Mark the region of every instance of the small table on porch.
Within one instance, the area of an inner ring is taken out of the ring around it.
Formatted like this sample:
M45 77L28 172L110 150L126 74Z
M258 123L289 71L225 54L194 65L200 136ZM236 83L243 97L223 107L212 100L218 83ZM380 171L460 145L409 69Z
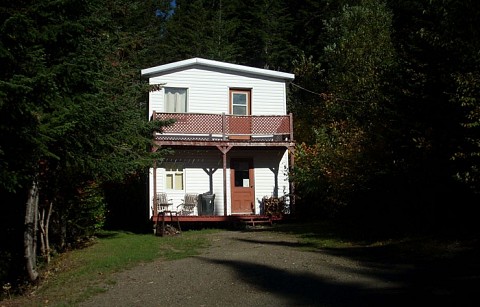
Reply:
M156 227L155 231L156 235L163 236L165 235L166 224L165 221L167 216L171 217L170 218L170 222L172 223L176 222L177 224L177 230L176 234L181 232L180 222L179 221L178 212L174 211L167 210L165 211L158 212L156 223ZM161 219L161 224L160 222Z

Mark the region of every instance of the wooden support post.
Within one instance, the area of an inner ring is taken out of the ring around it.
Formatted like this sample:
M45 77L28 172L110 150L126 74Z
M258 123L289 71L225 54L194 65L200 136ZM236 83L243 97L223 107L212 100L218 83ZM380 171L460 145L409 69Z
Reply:
M292 143L294 139L293 130L293 117L292 113L289 113L290 129L290 140Z
M226 146L222 146L218 145L217 148L222 152L223 164L223 189L224 209L224 216L227 216L227 208L228 210L227 201L227 184L226 186L227 178L226 173L227 163L227 159L226 155L228 152L233 146L231 145Z
M157 161L153 162L153 204L152 213L154 219L157 214L158 216L157 207Z
M290 186L290 214L294 215L295 211L295 183L290 179L289 178ZM289 169L289 173L291 173L294 169L295 158L294 156L295 152L295 148L294 146L290 146L288 147L290 162Z

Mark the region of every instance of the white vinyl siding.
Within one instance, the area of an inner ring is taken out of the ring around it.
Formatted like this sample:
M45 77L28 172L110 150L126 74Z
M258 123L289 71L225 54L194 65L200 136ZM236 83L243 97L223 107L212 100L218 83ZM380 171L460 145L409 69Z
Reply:
M188 112L197 113L210 113L219 114L224 113L229 114L229 89L234 88L246 88L251 89L251 115L286 115L286 85L283 80L266 77L261 78L257 76L245 74L228 72L224 70L216 69L204 69L200 67L193 67L185 70L172 72L161 76L151 77L150 84L164 84L168 88L188 88ZM150 92L149 117L153 111L162 112L165 110L165 90Z
M211 183L215 195L214 208L215 215L224 215L223 176L222 159L217 149L210 150L176 150L174 157L171 158L181 162L184 166L183 173L185 177L185 191L169 190L165 191L165 182L164 182L166 170L160 164L157 169L157 191L167 192L168 199L172 199L174 211L181 202L186 193L204 193L209 191ZM231 149L228 154L228 159L252 157L254 166L255 200L255 210L256 214L260 214L260 205L264 196L270 197L276 193L280 196L289 193L289 185L287 173L288 157L288 151L281 149L273 151L271 150L239 150ZM227 214L231 214L230 201L230 169L227 167ZM150 189L153 194L153 177L151 174L150 179ZM199 212L195 210L194 215ZM274 185L277 179L277 186Z
M173 111L168 96L170 89L184 89L186 93L185 112L197 113L224 114L230 114L230 89L250 89L250 115L286 115L286 79L268 75L250 73L248 69L244 70L229 70L223 67L204 66L196 64L161 72L157 75L150 75L149 84L163 84L163 89L149 93L149 119L153 112L183 112L182 106L175 106ZM226 195L224 195L222 154L217 148L196 150L186 147L175 149L174 156L157 166L156 179L156 190L167 192L168 199L172 199L174 211L182 201L186 193L204 193L210 190L211 185L215 198L215 215L224 215L224 198L227 202L227 215L231 214L230 199L230 168L226 169ZM260 205L263 197L275 195L281 196L285 193L289 193L289 185L286 170L288 163L288 151L284 149L262 149L238 150L234 147L227 154L228 166L231 158L253 158L255 191L255 213L260 214ZM167 185L175 188L174 176L166 176L169 172L166 163L171 160L175 163L183 163L183 190L166 189ZM153 168L150 172L150 205L152 205L153 181ZM178 105L182 105L184 100L177 100ZM165 182L170 179L170 183Z
M217 148L210 150L175 150L173 157L166 156L166 161L175 161L173 162L160 163L157 167L157 191L162 191L167 193L168 198L172 200L174 211L180 205L186 193L196 193L201 194L209 191L212 183L213 194L215 192L214 211L215 215L223 215L224 210L223 193L223 176L222 161L219 157L219 152ZM165 167L171 163L183 165L183 172L185 183L183 191L175 190L165 190L165 178L166 171ZM153 177L151 174L150 179L150 190L153 191ZM194 213L195 215L199 212L195 209Z
M269 197L272 196L276 196L280 197L285 194L289 194L288 167L288 151L279 151L271 152L268 154L259 154L255 155L255 183L255 189L256 199L261 199L265 196ZM275 176L277 176L277 185L275 188Z

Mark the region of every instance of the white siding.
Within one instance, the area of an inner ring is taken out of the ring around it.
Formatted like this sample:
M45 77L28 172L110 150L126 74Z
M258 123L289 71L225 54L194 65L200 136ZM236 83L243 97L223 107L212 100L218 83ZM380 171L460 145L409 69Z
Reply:
M183 200L185 193L204 193L210 190L210 177L207 171L213 169L212 179L213 193L215 193L215 215L223 215L224 211L223 200L223 172L222 161L220 151L215 150L176 150L173 157L167 157L166 160L169 163L182 163L184 167L185 184L184 191L165 190L165 170L159 162L157 172L157 191L167 192L168 196L174 204L174 210ZM151 179L151 191L153 191L153 179ZM153 207L153 196L151 202ZM199 213L195 210L195 214Z
M239 150L235 147L228 152L227 170L226 175L227 183L227 195L223 195L223 169L222 156L219 150L215 149L206 150L177 149L171 161L184 164L185 191L166 191L174 204L173 210L181 203L185 193L203 193L210 190L210 178L206 170L210 169L214 170L212 177L213 193L215 193L215 215L224 215L224 196L227 200L227 214L231 214L230 201L230 158L234 157L243 158L253 158L255 179L255 212L259 215L261 201L264 196L281 195L289 192L288 176L286 172L288 164L288 151L284 149L265 149ZM150 84L165 84L165 87L188 88L188 98L187 111L193 113L212 113L216 114L229 113L229 89L235 88L251 89L252 97L252 115L286 115L286 86L285 79L251 74L247 72L229 71L223 68L194 65L164 73L150 78ZM153 112L164 112L164 90L149 93L149 118ZM156 187L157 191L165 191L165 169L159 164L157 170L157 176ZM150 206L153 207L153 168L150 172Z
M165 87L173 87L188 88L188 112L197 113L212 113L219 114L223 112L229 114L229 88L242 88L251 89L252 93L252 115L286 115L285 81L268 77L262 77L239 73L234 73L219 69L207 68L196 66L188 69L171 72L163 75L150 78L150 84L165 84ZM154 110L158 112L164 112L164 90L150 93L149 117Z
M176 150L173 158L167 158L167 162L182 163L185 168L184 172L185 178L185 191L167 191L168 197L172 199L174 210L181 203L185 193L203 193L209 191L210 187L210 178L206 170L213 170L212 179L213 193L215 193L215 215L224 215L223 176L223 163L220 151L216 150ZM288 151L283 149L275 150L239 150L231 149L227 155L227 170L226 174L227 184L227 214L231 215L230 198L230 171L229 167L231 158L253 158L254 170L255 194L255 210L256 214L261 214L261 202L264 196L281 196L289 193L288 168ZM165 191L165 171L159 163L157 170L157 191ZM151 193L150 206L153 207L153 169L150 172L150 189ZM277 185L275 185L275 178L277 178Z

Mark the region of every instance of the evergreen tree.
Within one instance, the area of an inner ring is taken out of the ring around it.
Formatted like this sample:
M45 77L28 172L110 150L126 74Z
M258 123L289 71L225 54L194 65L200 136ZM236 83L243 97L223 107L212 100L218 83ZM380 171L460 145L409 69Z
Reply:
M134 21L143 14L155 18L153 7L143 7L144 1L131 2L115 1L106 6L102 1L45 1L33 3L20 3L2 8L2 32L0 54L4 67L0 89L2 122L0 128L1 141L0 152L2 159L1 181L2 189L16 194L30 189L25 219L26 229L25 252L30 279L36 279L34 256L37 226L37 213L53 207L52 226L60 246L68 240L74 241L91 234L102 225L105 207L101 187L105 182L118 181L145 170L160 155L147 152L153 130L160 128L162 123L149 123L146 117L146 92L149 87L139 79L140 61L139 53L150 47L147 30L134 28Z
M235 32L235 43L238 51L237 58L237 62L247 65L275 70L279 70L288 71L291 66L292 59L296 52L295 46L288 40L293 32L293 20L287 9L287 5L286 1L276 1L268 0L252 1L241 1L236 8L238 23Z
M478 3L473 1L432 1L390 2L395 17L394 22L395 31L394 39L401 64L398 97L397 112L403 120L402 140L397 146L397 150L403 153L403 160L409 172L405 179L405 193L417 206L419 213L428 214L431 220L442 221L447 218L457 218L464 221L468 218L471 208L472 197L471 192L475 190L475 169L479 163L475 156L475 142L479 140L475 133L475 127L468 124L476 122L472 112L475 108L478 89L475 81L479 62L478 51ZM456 176L472 185L473 190L468 191L462 186L453 181ZM449 209L454 202L457 208L454 216Z
M234 61L235 47L231 42L233 30L235 26L235 20L231 18L231 5L223 3L222 1L213 1L195 0L193 1L176 1L176 6L172 14L166 23L165 30L160 49L161 55L161 60L157 64L182 60L194 57L201 57L209 59L224 61Z

